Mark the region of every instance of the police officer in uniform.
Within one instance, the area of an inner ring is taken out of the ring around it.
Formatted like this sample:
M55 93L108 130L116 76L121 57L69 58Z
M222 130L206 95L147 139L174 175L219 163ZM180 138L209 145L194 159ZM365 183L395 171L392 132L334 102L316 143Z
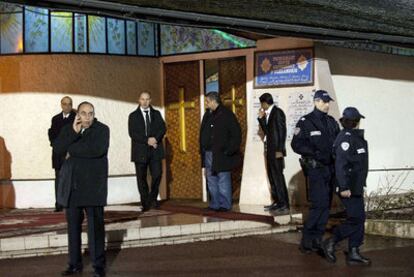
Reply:
M372 262L368 259L359 254L359 246L363 244L364 234L365 211L364 206L363 189L366 184L366 180L368 171L368 151L367 142L364 138L364 130L359 129L359 123L361 118L365 118L355 107L348 107L343 112L343 117L339 120L344 129L340 132L334 144L334 152L336 157L335 164L338 192L342 202L346 209L346 221L334 229L333 236L326 240L322 244L326 259L332 263L336 263L335 249L335 245L340 241L348 238L348 242L349 250L346 254L346 261L348 265L368 265Z
M317 90L314 95L314 103L315 107L312 112L302 117L297 123L291 145L294 151L302 156L300 162L309 183L309 189L308 196L311 203L309 210L309 214L304 226L303 234L299 249L304 253L308 254L312 252L321 252L321 242L329 216L329 211L331 203L334 184L334 161L332 153L332 147L335 139L339 132L339 126L333 117L327 114L329 110L329 104L333 100L325 90Z

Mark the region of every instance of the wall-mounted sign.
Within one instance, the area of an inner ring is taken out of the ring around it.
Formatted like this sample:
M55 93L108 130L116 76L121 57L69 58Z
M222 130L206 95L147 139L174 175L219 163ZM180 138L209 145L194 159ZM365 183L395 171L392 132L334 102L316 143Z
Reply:
M254 88L258 89L263 88L294 86L311 86L314 82L314 59L313 48L302 48L300 49L296 49L260 52L255 52L255 75Z

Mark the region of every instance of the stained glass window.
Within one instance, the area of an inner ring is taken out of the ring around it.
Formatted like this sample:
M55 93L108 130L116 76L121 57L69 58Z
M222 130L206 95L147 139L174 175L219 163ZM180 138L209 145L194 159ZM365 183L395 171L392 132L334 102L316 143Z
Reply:
M183 53L217 50L251 47L255 46L255 41L239 37L214 29L205 29L168 25L161 25L161 55L169 55Z
M137 41L136 22L130 21L126 21L127 27L127 54L130 55L136 55L137 53Z
M71 12L51 12L51 52L72 52L72 24L73 20Z
M39 8L26 6L25 9L25 52L49 52L49 47L48 34L49 30L48 13L48 9Z
M108 43L108 52L111 54L125 54L125 22L124 20L109 18L107 20Z
M19 53L23 51L23 33L22 29L23 13L22 8L16 5L4 3L0 3L0 44L1 46L0 53L6 54L9 53Z
M155 35L154 33L155 41L155 55L158 56L160 52L159 53L160 48L159 50L160 45L159 38L159 24L155 24Z
M104 17L94 16L88 16L88 20L89 42L89 52L94 53L105 53L106 51L106 36L105 19Z
M74 38L75 42L75 52L87 52L87 40L86 19L86 15L76 13L74 16L74 28L75 34Z
M155 43L154 39L155 39L154 25L156 25L152 23L140 22L138 24L138 54L141 55L154 56L155 54Z

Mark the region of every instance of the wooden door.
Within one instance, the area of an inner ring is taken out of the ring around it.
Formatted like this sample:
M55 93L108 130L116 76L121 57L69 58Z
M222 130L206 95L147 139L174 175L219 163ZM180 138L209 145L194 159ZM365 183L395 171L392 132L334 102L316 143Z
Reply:
M200 92L199 61L192 62L174 63L164 65L165 81L165 92L166 122L167 128L166 147L167 181L168 197L171 199L202 199L202 182L201 165L199 151L199 147L200 111Z
M244 157L247 129L246 90L246 64L244 56L239 58L235 58L219 60L219 91L223 104L234 112L240 124L242 131L242 140L241 149L242 157ZM239 168L233 172L232 177L233 200L238 200L240 195L240 191L242 172L243 164Z

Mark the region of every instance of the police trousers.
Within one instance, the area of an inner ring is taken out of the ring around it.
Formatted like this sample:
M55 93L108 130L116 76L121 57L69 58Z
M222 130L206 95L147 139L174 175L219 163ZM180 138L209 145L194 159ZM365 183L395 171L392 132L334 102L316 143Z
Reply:
M332 198L334 182L334 170L333 166L321 166L323 167L309 168L308 172L309 184L309 195L310 205L308 217L304 224L303 236L302 241L305 245L309 245L314 240L321 240L324 233L327 222L328 222L329 214Z
M346 221L334 229L334 238L336 242L338 242L347 238L348 238L348 244L349 248L358 247L363 244L364 234L365 213L364 204L364 200L363 196L352 196L349 198L341 198L341 200L346 209Z

